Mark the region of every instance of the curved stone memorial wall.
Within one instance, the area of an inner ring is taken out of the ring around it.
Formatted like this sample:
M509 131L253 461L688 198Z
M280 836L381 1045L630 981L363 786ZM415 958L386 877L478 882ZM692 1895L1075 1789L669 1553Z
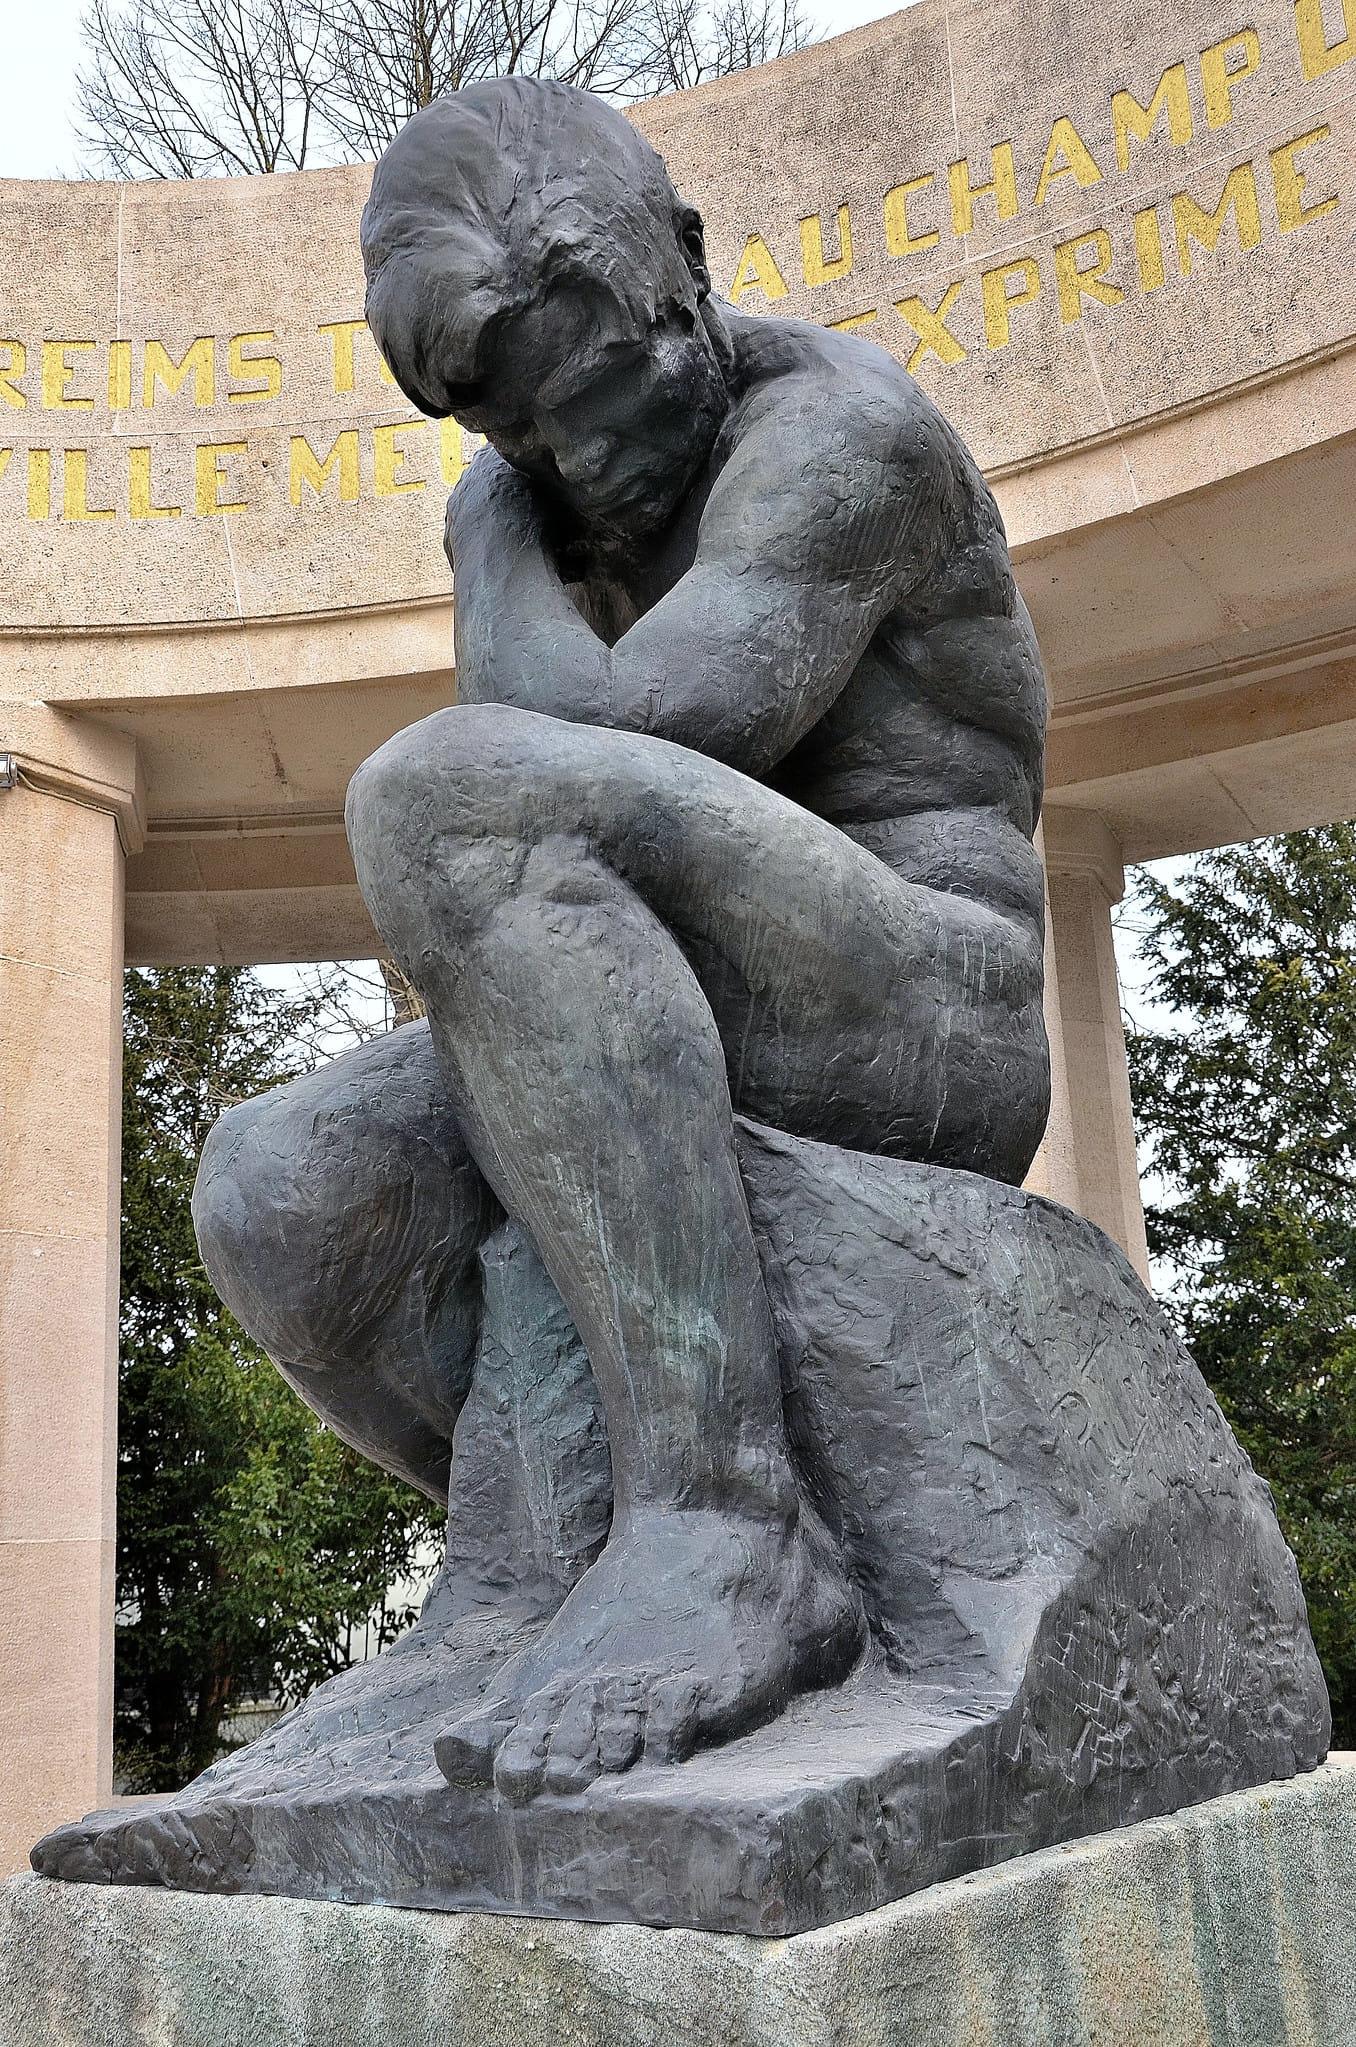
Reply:
M1337 0L1247 0L1226 17L1211 2L1080 10L926 3L774 65L643 106L634 116L706 219L716 284L746 313L769 308L863 331L910 366L1001 485L1018 547L1162 492L1122 451L1127 432L1329 361L1356 335L1350 220L1356 33ZM10 693L76 698L219 686L226 679L208 633L115 677L61 636L76 628L176 630L444 603L441 506L469 451L460 428L419 418L392 384L364 327L356 226L370 171L359 167L288 176L162 184L0 183L6 311L0 346L0 520L9 565L3 611ZM1212 483L1340 425L1331 415L1285 420L1272 407L1270 446L1252 425L1239 439L1204 432L1192 481ZM1078 450L1080 499L1054 500L1031 473ZM1045 604L1059 642L1076 624Z

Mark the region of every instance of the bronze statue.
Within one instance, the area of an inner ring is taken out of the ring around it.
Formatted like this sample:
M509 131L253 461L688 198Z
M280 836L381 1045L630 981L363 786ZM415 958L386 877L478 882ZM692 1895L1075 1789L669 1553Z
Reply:
M453 1506L448 1566L414 1638L318 1694L264 1743L217 1766L161 1815L65 1830L36 1854L56 1874L681 1920L773 1932L835 1916L1000 1855L1315 1764L1327 1745L1326 1703L1294 1571L1270 1506L1191 1365L1118 1253L1092 1227L1019 1193L1048 1114L1038 821L1046 708L1041 662L991 494L954 431L891 356L860 336L736 312L712 297L698 218L621 114L570 87L507 78L426 107L384 155L362 223L370 326L403 391L488 440L449 502L459 702L390 741L353 778L347 816L358 877L379 932L427 1004L428 1019L222 1119L205 1151L195 1208L204 1259L224 1298L312 1406L351 1443Z

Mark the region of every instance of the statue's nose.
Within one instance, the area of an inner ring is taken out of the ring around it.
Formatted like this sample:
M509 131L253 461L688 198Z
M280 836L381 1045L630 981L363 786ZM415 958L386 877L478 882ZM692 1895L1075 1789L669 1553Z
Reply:
M611 457L611 443L606 437L597 436L586 439L558 443L554 450L557 467L564 481L575 484L588 484L596 482L605 472Z

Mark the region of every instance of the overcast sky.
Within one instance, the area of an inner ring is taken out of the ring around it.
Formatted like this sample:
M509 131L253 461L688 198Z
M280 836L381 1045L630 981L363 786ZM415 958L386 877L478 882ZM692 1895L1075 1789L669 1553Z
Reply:
M8 7L3 62L0 66L0 176L27 177L71 176L77 173L77 153L71 124L73 76L79 57L79 22L88 0L38 0L38 4ZM900 0L823 0L812 11L825 29L834 34L897 9Z

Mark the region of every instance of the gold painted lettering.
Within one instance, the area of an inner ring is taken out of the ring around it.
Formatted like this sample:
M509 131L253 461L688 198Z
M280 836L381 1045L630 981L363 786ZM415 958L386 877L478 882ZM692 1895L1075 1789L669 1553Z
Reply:
M331 337L333 353L333 389L336 394L352 393L355 387L353 335L365 329L366 321L359 319L328 323L318 327L317 332Z
M41 357L41 402L44 409L69 410L93 410L93 398L65 396L66 387L77 372L77 367L67 362L67 354L75 352L92 352L96 344L92 341L53 340L43 342Z
M1170 140L1173 145L1187 144L1192 138L1193 126L1185 63L1178 63L1164 71L1148 107L1142 106L1128 90L1117 91L1112 100L1112 121L1119 168L1129 169L1131 137L1145 142L1162 113L1166 110Z
M1338 197L1335 193L1306 207L1303 197L1308 175L1297 167L1295 159L1300 151L1330 137L1330 127L1327 123L1271 151L1270 159L1279 223L1282 231L1289 231L1316 219L1338 207Z
M108 386L108 399L110 410L115 411L131 409L132 371L132 343L128 340L115 340L110 343Z
M339 495L341 502L355 502L360 495L358 432L354 429L340 432L328 454L323 460L317 456L305 436L293 435L290 442L289 493L291 505L300 506L303 483L307 484L317 497L321 495L328 480L337 467L339 478Z
M1034 258L1026 257L982 274L981 281L984 308L986 336L989 348L994 350L1008 345L1011 337L1011 313L1013 308L1029 304L1038 297L1041 287L1039 267ZM1016 292L1008 291L1008 280L1015 277L1023 280Z
M129 514L135 520L149 520L179 517L181 509L178 505L160 506L154 503L152 495L151 464L151 448L147 446L131 446L129 450Z
M231 338L228 351L228 372L233 379L264 379L263 387L229 392L229 403L268 401L279 396L282 386L282 365L277 357L269 355L244 356L245 345L256 345L275 339L273 330L239 334Z
M983 186L971 183L968 158L949 165L948 178L954 230L958 238L967 235L973 230L973 201L979 197L994 196L999 221L1015 218L1019 209L1012 145L1004 141L993 148L991 159L992 180Z
M10 463L14 451L12 447L0 448L0 480L2 480Z
M228 471L222 457L232 455L245 455L247 443L241 441L199 445L196 450L196 508L198 515L242 513L248 508L245 501L221 502L220 487L228 480Z
M893 188L883 196L883 209L888 253L892 256L902 256L925 252L940 241L940 231L930 230L918 236L911 235L907 212L907 203L911 194L925 189L933 184L935 173L928 173Z
M18 381L25 373L27 357L25 345L16 339L0 340L0 346L8 351L8 361L6 367L0 371L0 397L13 409L24 409L27 405L27 395L18 388Z
M155 403L155 387L158 381L171 396L177 394L191 374L193 380L194 402L199 409L215 403L215 339L208 336L196 338L177 365L159 340L148 340L145 345L143 372L143 406L150 409Z
M30 521L46 520L50 515L50 473L51 459L50 450L43 448L29 449L28 468L27 516Z
M786 295L788 289L767 244L759 234L750 234L746 240L728 297L731 303L737 306L744 292L750 289L760 289L769 301Z
M1304 79L1311 82L1350 60L1356 53L1356 19L1349 10L1347 0L1335 0L1341 15L1341 32L1336 43L1328 44L1320 0L1296 0L1295 15L1297 36Z
M802 218L799 223L803 273L807 286L814 288L847 276L852 269L852 240L849 208L841 204L837 210L837 222L840 252L838 257L830 261L825 260L820 216L815 214Z
M1036 205L1044 203L1051 185L1064 176L1073 175L1081 189L1100 181L1102 175L1070 117L1059 117L1053 125L1035 196Z
M897 303L896 310L919 338L906 364L906 368L912 375L931 352L948 365L967 359L968 352L945 323L963 288L964 279L950 283L935 309L930 309L920 297L912 296Z
M1134 228L1137 259L1142 289L1146 294L1161 287L1165 279L1161 232L1156 208L1150 207L1134 214Z
M1055 246L1053 258L1063 324L1073 324L1082 318L1082 297L1089 296L1109 307L1120 304L1126 296L1122 288L1104 279L1113 255L1110 234L1100 226ZM1080 267L1078 250L1090 247L1094 250L1094 260L1090 266Z
M827 323L832 331L852 332L876 321L879 309L871 308L853 315Z
M483 435L466 433L455 419L449 417L440 421L440 465L443 482L450 490L457 484L476 451L485 444Z
M64 453L63 496L63 516L68 523L78 523L111 520L117 515L114 508L90 508L87 498L87 454L85 450L67 448Z
M1201 53L1200 61L1208 124L1211 130L1227 124L1233 117L1232 89L1257 69L1260 61L1260 45L1255 29L1246 28ZM1231 67L1229 58L1233 52L1241 52L1241 62Z
M1191 268L1190 242L1194 241L1211 254L1216 249L1226 216L1231 209L1235 212L1241 248L1255 247L1261 240L1261 229L1255 180L1251 164L1245 163L1236 167L1227 177L1219 202L1212 213L1207 213L1186 193L1176 194L1172 201L1179 267L1183 276L1189 275Z
M408 451L397 447L395 437L399 433L424 431L428 422L411 420L374 428L374 470L375 492L378 497L387 497L421 491L426 487L426 479L397 480L397 474L408 458Z

